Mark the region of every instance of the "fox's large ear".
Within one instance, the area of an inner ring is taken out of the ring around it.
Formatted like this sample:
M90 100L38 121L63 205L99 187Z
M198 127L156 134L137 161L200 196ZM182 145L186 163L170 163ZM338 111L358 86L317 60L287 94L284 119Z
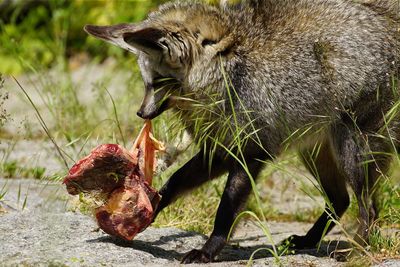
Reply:
M123 35L129 32L134 32L139 30L139 26L135 24L117 24L119 25L105 26L87 25L83 28L87 33L95 37L100 39L111 43L120 47L136 54L138 53L138 50L134 47L126 42L125 41Z
M162 51L168 46L167 42L168 41L164 38L166 34L163 30L155 28L149 27L151 28L143 28L136 31L129 32L123 33L123 39L125 43L133 47L138 50L150 55L155 56L161 55Z
M167 45L165 38L165 31L156 28L133 24L117 24L119 25L105 26L85 25L84 30L95 37L106 41L125 49L136 54L141 51L153 56L159 56L164 48L165 50Z

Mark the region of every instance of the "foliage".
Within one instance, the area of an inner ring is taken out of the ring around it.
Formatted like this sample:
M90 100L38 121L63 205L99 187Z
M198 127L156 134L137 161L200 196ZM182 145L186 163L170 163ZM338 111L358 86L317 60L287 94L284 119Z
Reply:
M0 164L0 173L1 177L8 178L29 178L40 179L45 178L45 174L46 170L44 167L27 167L23 166L17 162L18 161L12 160L14 161L4 162Z
M29 69L38 67L47 68L57 63L66 66L66 59L80 54L82 59L87 54L94 56L103 61L107 56L124 57L125 53L120 49L107 45L100 45L93 38L89 38L83 30L84 24L109 24L140 21L145 17L148 12L163 1L159 0L150 0L108 1L104 0L94 1L77 0L73 1L61 0L51 0L47 1L34 1L38 4L31 6L27 10L23 7L30 1L19 1L9 14L0 18L0 72L8 74L19 74Z
M4 80L0 72L0 128L8 121L9 117L9 115L4 107L4 104L5 102L8 98L9 97L8 92L4 91Z

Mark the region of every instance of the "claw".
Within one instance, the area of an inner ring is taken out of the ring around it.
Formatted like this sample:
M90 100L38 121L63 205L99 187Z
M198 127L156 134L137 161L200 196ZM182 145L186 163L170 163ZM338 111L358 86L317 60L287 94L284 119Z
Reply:
M186 254L182 260L181 263L185 264L198 263L208 263L212 261L211 256L201 250L193 249L193 250Z

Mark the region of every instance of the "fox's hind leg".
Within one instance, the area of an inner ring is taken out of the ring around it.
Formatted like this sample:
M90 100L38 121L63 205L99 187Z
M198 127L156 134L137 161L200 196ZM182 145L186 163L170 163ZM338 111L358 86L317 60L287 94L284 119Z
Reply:
M391 156L390 155L391 150L390 142L379 136L371 134L372 130L367 131L358 126L348 117L347 119L333 126L331 131L330 140L325 140L320 149L308 150L302 153L302 158L309 171L320 181L322 188L331 204L326 206L326 210L320 217L314 225L305 236L294 236L290 238L293 245L298 249L315 246L321 238L326 225L331 218L339 219L343 215L349 204L349 197L346 188L346 182L348 182L355 194L358 203L359 213L359 226L355 239L359 244L364 245L368 243L368 238L371 226L377 216L377 198L375 190L375 186L378 182L380 176L386 172L390 163ZM328 231L334 226L331 223L327 229Z
M386 172L391 158L390 153L391 151L389 142L375 135L371 134L372 130L365 131L360 125L355 126L353 121L347 123L345 121L334 126L332 132L332 142L334 150L336 154L338 165L355 194L358 203L359 215L359 227L354 240L362 245L368 244L368 239L372 224L376 217L376 202L374 194L374 187L381 175Z
M309 230L305 236L300 236L294 235L287 239L293 245L295 249L300 249L308 247L315 247L322 237L328 222L333 218L337 220L340 218L349 206L349 196L346 187L345 178L340 172L332 153L330 144L328 140L324 140L322 144L316 145L315 147L303 150L300 154L304 163L304 164L309 171L319 182L323 191L327 201L325 210L316 222L313 227ZM330 223L326 233L332 229L335 223Z

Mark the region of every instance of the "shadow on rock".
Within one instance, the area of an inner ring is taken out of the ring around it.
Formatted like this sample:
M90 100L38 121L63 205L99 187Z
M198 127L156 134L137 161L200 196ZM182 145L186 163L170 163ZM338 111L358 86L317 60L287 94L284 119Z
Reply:
M158 240L150 242L147 242L150 244L155 246L162 245L169 242L175 242L180 239L184 238L188 238L201 236L204 240L205 241L207 240L207 236L199 233L193 232L179 232L181 233L177 233L168 235L161 236Z
M191 236L192 235L186 235L186 233L182 234L173 234L174 238L170 237L163 237L156 241L145 241L139 240L125 241L114 237L108 236L101 237L96 239L88 240L87 243L111 243L121 247L127 247L148 253L158 258L166 259L171 261L175 260L179 260L183 257L184 253L180 253L176 251L172 250L167 250L158 246L164 244L169 241L165 241L162 239L170 240L179 239L179 238Z
M86 241L89 243L111 243L121 247L127 247L148 253L158 258L166 259L172 261L176 260L180 261L185 254L190 248L185 249L185 253L181 253L174 250L167 250L159 246L164 245L170 242L176 244L180 239L194 237L199 235L198 233L190 232L183 232L160 237L158 240L152 241L148 241L138 240L126 241L110 236L106 236ZM253 256L253 259L257 259L273 257L271 252L273 249L271 245L265 245L243 246L230 244L225 247L217 258L217 261L222 262L247 261L256 250L260 250ZM300 255L305 254L317 257L322 257L331 256L336 249L341 248L348 247L350 243L343 241L333 240L331 241L323 241L319 249L315 248L305 249L293 251L289 249L289 253L295 255ZM235 239L232 243L237 243L240 241L247 241L257 239L257 237L249 237L251 238L239 239Z
M249 260L253 253L257 250L259 250L253 257L253 259L259 259L264 258L273 257L272 253L269 251L273 251L273 247L270 245L260 245L248 246L244 247L237 245L227 245L222 251L218 257L216 261L234 261ZM332 256L335 250L343 248L348 248L350 244L348 242L337 240L330 241L323 241L319 249L315 248L304 249L298 250L289 250L289 254L296 255L300 255L305 254L317 257L323 257Z

